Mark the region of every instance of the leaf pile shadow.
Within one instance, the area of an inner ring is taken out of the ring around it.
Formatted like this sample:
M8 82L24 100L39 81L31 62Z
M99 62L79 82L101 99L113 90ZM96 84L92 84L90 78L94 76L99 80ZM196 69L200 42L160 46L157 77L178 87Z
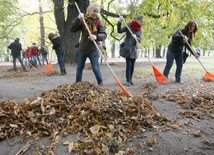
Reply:
M47 147L44 154L50 151L56 150L57 144L61 138L60 137L61 134L65 136L69 133L81 133L83 139L79 139L74 142L68 143L69 147L69 153L72 151L76 151L83 152L87 154L101 154L116 153L123 149L122 144L126 142L130 135L140 133L148 128L152 128L158 125L163 125L170 121L163 115L158 113L154 108L152 104L147 98L137 95L133 98L131 98L125 95L120 91L113 91L109 90L105 87L100 87L88 82L69 84L59 86L55 89L48 92L43 92L39 97L35 98L26 99L19 102L15 102L11 100L0 104L0 125L1 130L0 135L0 139L9 138L19 135L21 139L25 141L32 137L37 140L41 137L45 136L49 136L52 138L52 142L51 146Z

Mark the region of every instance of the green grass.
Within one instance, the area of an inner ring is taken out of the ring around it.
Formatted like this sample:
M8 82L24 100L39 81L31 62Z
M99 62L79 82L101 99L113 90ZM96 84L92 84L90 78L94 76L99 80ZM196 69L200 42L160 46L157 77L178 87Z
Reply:
M190 78L192 77L199 78L203 77L206 72L202 66L203 65L207 71L213 74L214 74L214 57L200 57L199 61L200 60L202 64L202 65L200 64L198 60L197 61L194 57L190 57L186 60L188 61L184 64L182 74L185 76L189 76ZM149 63L148 62L146 63L143 62L142 64L138 65L139 66L135 68L135 70L134 74L137 75L141 76L153 74L153 72L152 65ZM161 62L155 62L155 59L152 60L154 66L158 68L158 70L162 73L165 66L165 61ZM173 75L174 75L176 67L175 61L170 71L170 74Z

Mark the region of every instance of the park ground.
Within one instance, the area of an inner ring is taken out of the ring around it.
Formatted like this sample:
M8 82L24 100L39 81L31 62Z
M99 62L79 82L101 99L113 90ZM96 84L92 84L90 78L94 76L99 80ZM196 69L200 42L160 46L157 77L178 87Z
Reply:
M127 141L123 143L124 148L132 148L128 150L124 149L118 154L164 155L214 155L214 82L209 80L204 80L203 77L206 72L197 60L190 57L184 65L183 72L183 84L178 84L174 82L175 63L170 72L169 83L165 84L159 84L156 80L151 65L156 66L162 73L165 63L165 58L155 59L151 59L152 64L146 58L138 59L136 64L133 82L136 84L130 87L125 85L125 61L123 58L109 59L108 62L111 68L117 77L129 93L142 96L142 98L148 98L158 113L163 115L170 120L171 124L157 125L153 128L149 129L145 128L140 134L130 135ZM67 84L72 85L75 81L75 74L76 66L66 64L67 74L63 76L53 75L48 75L43 72L44 67L39 67L36 71L29 67L27 72L22 72L20 68L18 72L12 72L12 63L8 63L0 63L0 100L2 105L9 100L16 102L21 101L25 99L36 98L45 92L51 91L61 85ZM0 149L2 155L14 155L26 145L26 142L21 142L18 135L16 137L0 139ZM111 91L122 90L115 81L115 77L104 61L100 66L104 81L104 88ZM68 146L63 145L65 141L71 142L76 140L78 136L77 132L61 138L57 144L57 148L52 152L56 155L68 155ZM52 142L50 137L41 137L40 139L31 143L29 149L25 151L25 155L35 153L36 146L43 146L48 145ZM83 74L83 81L87 81L91 83L97 84L89 63L87 63ZM214 73L214 57L200 57L202 63L209 72ZM54 70L59 72L59 68L57 64L53 64Z

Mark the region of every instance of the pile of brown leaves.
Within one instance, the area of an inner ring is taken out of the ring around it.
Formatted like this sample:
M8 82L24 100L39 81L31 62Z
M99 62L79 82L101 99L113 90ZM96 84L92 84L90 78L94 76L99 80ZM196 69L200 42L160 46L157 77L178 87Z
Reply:
M87 82L83 82L79 83L75 83L71 85L62 85L51 91L42 93L40 97L28 99L19 102L15 102L10 100L4 103L0 104L0 139L4 139L6 137L13 137L19 135L23 141L31 137L38 139L43 136L50 136L52 139L52 144L45 150L44 154L58 148L55 147L60 139L60 135L66 135L69 133L81 133L85 137L69 144L69 152L73 151L77 151L88 154L106 154L118 152L124 149L120 146L126 142L129 136L133 134L139 133L146 130L144 129L155 127L159 124L164 124L170 121L166 117L158 113L154 108L151 102L146 98L140 96L136 96L133 98L128 97L119 91L113 91L109 90L105 87L98 87L91 83Z

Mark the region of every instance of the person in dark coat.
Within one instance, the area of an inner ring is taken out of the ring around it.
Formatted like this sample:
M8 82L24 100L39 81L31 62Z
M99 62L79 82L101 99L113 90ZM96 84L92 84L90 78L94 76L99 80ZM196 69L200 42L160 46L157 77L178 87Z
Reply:
M135 66L135 62L139 55L138 52L138 43L135 41L141 42L142 38L142 32L141 28L144 20L144 16L142 15L137 15L131 22L123 27L122 26L123 17L121 15L117 24L117 29L118 33L126 33L126 37L124 42L120 50L121 54L120 55L126 58L126 78L127 86L135 85L133 84L132 78ZM132 33L131 35L130 31L131 29ZM128 25L129 29L127 27Z
M98 85L103 85L103 81L101 72L99 66L99 52L94 43L94 40L97 44L99 41L103 41L105 40L107 36L105 28L98 16L98 15L100 11L100 6L95 3L91 3L87 9L86 16L85 18L83 13L79 14L78 18L76 18L72 21L71 26L71 32L75 32L80 31L82 32L81 39L78 47L77 58L76 83L77 82L81 82L82 80L82 76L83 70L85 66L86 59L89 58L90 62L91 62L92 68L96 78ZM89 29L91 33L91 35L90 36L83 22L83 18L86 22L87 26Z
M13 59L13 70L16 71L17 71L16 63L16 59L18 59L23 69L23 71L27 71L25 65L24 66L23 61L21 57L22 46L20 42L19 43L20 39L18 38L17 38L7 47L11 50L11 54Z
M184 52L187 49L194 55L197 60L198 56L198 55L193 53L193 52L189 47L187 44L187 42L188 42L190 46L192 41L195 36L198 29L197 24L195 21L191 20L185 25L184 29L178 30L173 34L172 39L168 47L166 58L166 64L164 69L163 74L167 79L169 74L169 73L175 59L176 65L175 78L175 82L179 83L183 83L182 78L181 78L184 59L183 54L184 56ZM180 30L184 36L184 39L183 37L180 33Z
M53 34L55 33L49 33L48 37L51 42L52 42L53 46L52 48L55 50L57 57L59 66L60 66L61 75L63 75L67 74L63 58L64 54L64 49L62 43L61 38L57 33Z
M42 55L42 60L43 66L45 64L44 62L45 60L47 65L48 63L47 57L48 53L47 50L43 47L40 48L40 52Z

